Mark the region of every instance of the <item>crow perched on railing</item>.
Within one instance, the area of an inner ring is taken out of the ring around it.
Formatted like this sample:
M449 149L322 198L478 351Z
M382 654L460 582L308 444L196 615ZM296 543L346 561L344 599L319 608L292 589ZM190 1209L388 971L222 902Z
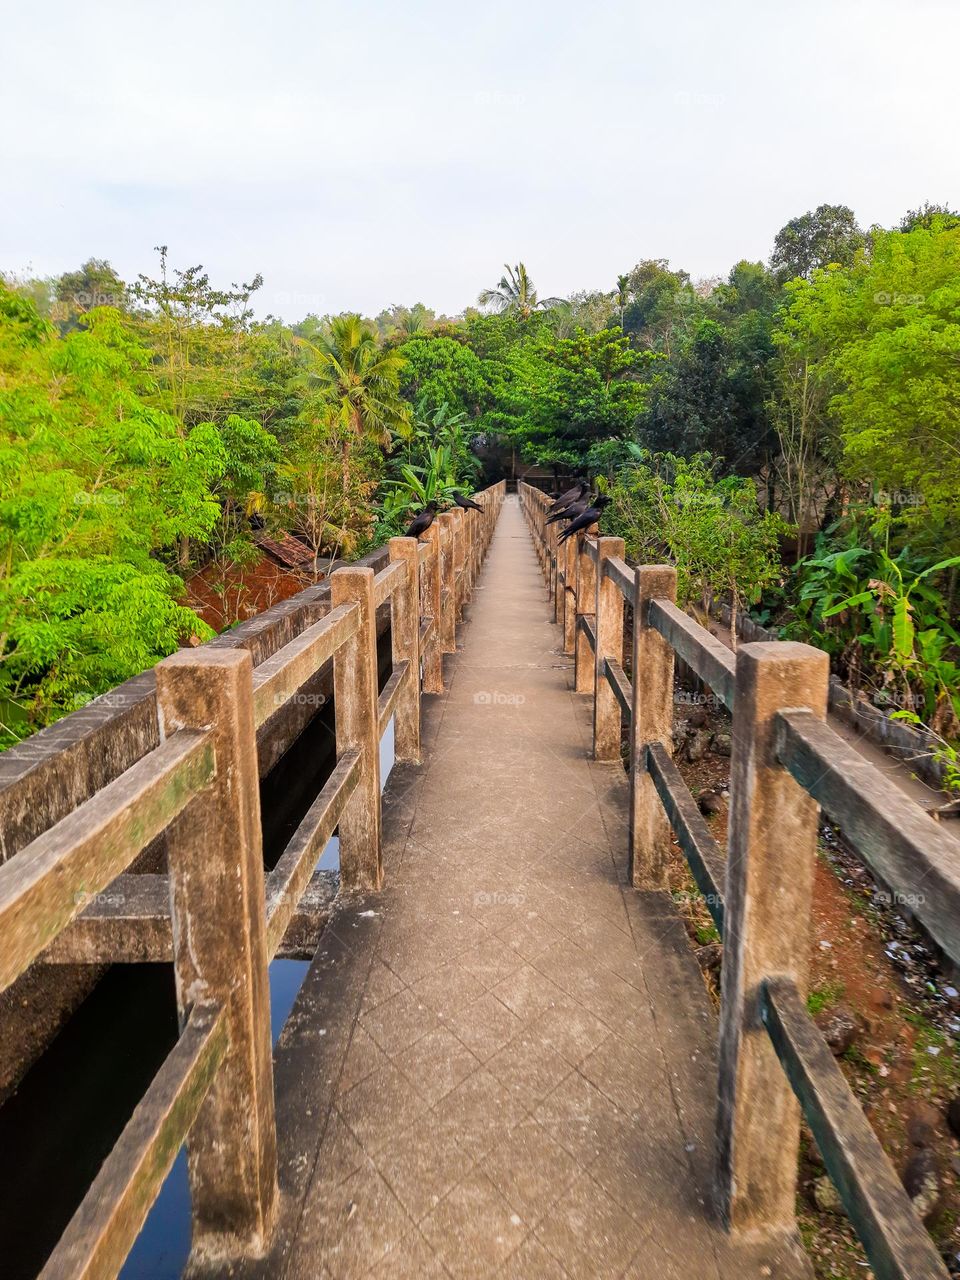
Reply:
M474 510L482 513L483 507L479 504L464 496L459 493L455 493L454 498L455 505L463 510Z
M581 531L588 529L599 520L603 509L612 501L607 495L601 494L593 500L593 504L582 511L563 531L559 536L558 543L564 542Z
M571 520L582 514L589 504L587 499L582 499L572 503L564 508L547 517L546 524L552 524L564 520Z
M571 504L585 498L589 485L585 480L578 480L575 486L560 496L551 506L548 514L552 515L567 507Z
M406 532L405 536L418 538L430 528L438 509L437 501L430 501L411 523Z

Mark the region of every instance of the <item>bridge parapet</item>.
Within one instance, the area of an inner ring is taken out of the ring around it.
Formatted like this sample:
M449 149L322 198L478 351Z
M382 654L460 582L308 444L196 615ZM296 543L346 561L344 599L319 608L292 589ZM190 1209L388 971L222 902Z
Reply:
M343 568L330 575L332 609L255 669L248 651L211 646L178 652L156 667L158 745L0 865L0 991L5 990L38 959L96 964L164 960L175 964L181 1034L43 1269L46 1280L117 1275L184 1140L189 1141L194 1253L211 1261L259 1254L267 1245L277 1209L277 1159L267 966L277 952L298 904L314 883L313 868L330 837L339 826L343 890L373 890L381 884L379 740L394 715L398 759L419 760L421 671L424 691L442 691L442 653L455 646L455 623L472 591L504 498L502 481L479 494L484 512L457 512L436 522L427 542L392 538L386 568ZM256 730L333 660L338 764L268 876L263 872ZM165 832L170 876L123 876L140 851ZM376 608L390 602L393 671L378 695ZM108 891L119 879L151 882L130 894L134 907L117 916Z
M915 913L948 957L960 964L960 875L953 843L916 804L887 783L878 769L856 753L826 724L829 657L811 646L776 641L742 645L736 655L676 606L676 570L672 565L628 565L621 540L587 534L558 545L558 524L546 524L551 498L523 482L518 491L567 653L575 656L575 689L594 698L594 759L620 763L621 726L629 724L630 864L634 887L646 891L664 890L672 828L725 943L720 1016L716 1173L720 1205L730 1230L744 1234L794 1232L801 1108L876 1275L887 1280L927 1280L949 1274L825 1041L805 1009L811 900L821 804L884 885L907 894L922 880L931 888ZM733 714L728 851L724 857L672 759L674 655L681 657ZM634 612L631 677L623 671L623 606Z

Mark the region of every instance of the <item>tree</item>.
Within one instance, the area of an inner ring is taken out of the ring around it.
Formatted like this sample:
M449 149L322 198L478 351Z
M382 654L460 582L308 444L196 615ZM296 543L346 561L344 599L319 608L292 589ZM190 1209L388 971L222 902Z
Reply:
M908 232L919 228L931 230L935 222L940 229L944 230L960 225L960 213L942 204L933 204L926 200L921 208L909 211L901 220L899 227L900 232Z
M106 306L125 311L129 306L129 293L126 285L106 259L89 258L77 271L65 273L58 278L54 287L56 301L53 316L63 334L80 328L81 319L95 307Z
M631 291L630 288L630 275L622 274L617 277L615 298L620 314L620 326L622 330L624 326L624 315L626 307L630 300Z
M625 307L621 328L642 346L669 355L677 340L690 332L692 320L700 311L701 303L691 286L689 275L684 271L672 271L665 259L641 261L629 274L629 290L633 300Z
M186 439L171 416L145 403L136 389L150 358L114 308L94 308L81 327L61 338L27 300L0 288L0 690L5 741L17 738L155 663L189 637L211 634L193 613L178 603L184 583L166 570L162 558L181 537L208 537L221 511L213 489L224 469L223 445L214 427L199 427Z
M391 431L407 417L408 409L400 394L399 380L405 361L397 352L384 350L379 346L373 326L356 314L345 314L331 319L315 344L302 343L309 359L307 381L323 401L334 409L342 425L359 440L370 440L389 447Z
M451 337L415 336L397 348L397 353L404 361L399 377L400 393L412 404L423 404L431 411L445 404L475 420L484 412L491 400L491 386L484 363L468 345Z
M797 277L810 278L814 271L835 263L844 266L852 265L858 253L867 247L867 237L858 224L852 210L848 206L822 204L812 211L791 220L776 234L770 267L776 271L781 281Z
M533 282L529 276L524 264L521 262L513 267L505 264L505 273L496 287L482 290L477 300L482 307L490 307L494 312L514 314L525 321L536 309L545 309L557 304L561 300L554 298L539 300Z

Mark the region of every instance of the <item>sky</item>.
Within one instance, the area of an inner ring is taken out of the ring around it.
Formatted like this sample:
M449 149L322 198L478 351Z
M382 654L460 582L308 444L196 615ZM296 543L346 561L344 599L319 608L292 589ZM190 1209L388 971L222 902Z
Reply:
M960 144L955 109L960 0L580 0L475 0L471 5L425 0L331 4L326 0L48 1L31 4L6 1L0 98L0 271L56 275L92 256L109 259L125 280L156 271L155 245L167 243L174 266L203 263L218 286L264 274L257 310L287 319L422 301L439 312L459 313L512 262L524 261L542 296L613 287L617 275L644 258L665 258L699 278L725 275L738 259L768 259L775 233L786 221L824 202L849 204L863 225L890 225L927 199L960 208Z

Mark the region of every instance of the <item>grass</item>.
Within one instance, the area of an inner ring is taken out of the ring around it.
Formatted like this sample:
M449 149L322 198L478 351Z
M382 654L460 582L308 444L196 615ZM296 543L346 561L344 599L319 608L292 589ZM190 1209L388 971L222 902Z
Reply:
M919 1012L909 1012L904 1015L906 1021L914 1027L916 1034L913 1049L913 1065L911 1079L911 1089L941 1093L956 1092L960 1087L960 1068L952 1040Z
M833 1006L843 997L845 987L842 983L834 981L825 981L814 987L807 996L807 1008L811 1016L816 1016L826 1008Z

